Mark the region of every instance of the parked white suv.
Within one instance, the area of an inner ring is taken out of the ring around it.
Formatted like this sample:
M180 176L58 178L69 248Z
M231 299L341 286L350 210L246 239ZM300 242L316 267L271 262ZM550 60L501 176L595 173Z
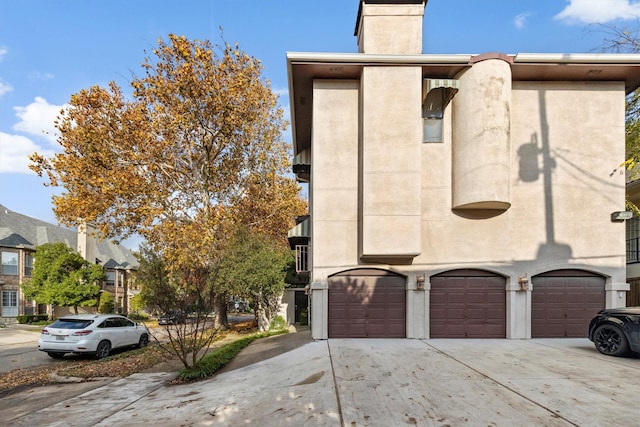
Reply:
M50 357L61 358L67 353L94 353L97 360L109 355L112 349L132 346L143 347L149 343L149 331L145 325L137 323L126 317L112 314L82 314L62 317L42 330L38 343L39 350L47 353Z

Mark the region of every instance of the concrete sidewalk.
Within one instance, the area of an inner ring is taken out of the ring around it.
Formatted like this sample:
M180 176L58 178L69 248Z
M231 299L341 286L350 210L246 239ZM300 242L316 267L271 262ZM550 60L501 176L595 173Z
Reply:
M637 394L640 381L640 358L609 358L598 354L588 339L478 340L331 339L327 341L310 342L274 357L223 372L208 380L190 384L171 386L165 383L175 374L167 373L136 374L19 418L5 421L4 425L19 426L189 426L221 425L292 426L312 425L333 426L386 426L407 425L430 426L569 426L638 425Z
M0 328L0 346L9 346L28 343L34 343L38 341L42 327L35 326L15 325Z

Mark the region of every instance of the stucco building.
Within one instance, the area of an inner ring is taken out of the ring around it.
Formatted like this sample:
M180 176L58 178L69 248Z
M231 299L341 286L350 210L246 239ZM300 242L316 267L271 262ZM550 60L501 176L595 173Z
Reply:
M619 166L624 160L625 95L640 86L640 55L614 54L423 54L422 26L426 0L361 0L355 25L358 53L287 53L296 176L309 185L310 216L306 221L307 239L297 248L309 261L299 269L309 271L310 318L313 338L352 337L490 337L513 338L586 336L589 319L601 308L624 306L628 286L625 271L625 224L614 214L625 209L625 175Z

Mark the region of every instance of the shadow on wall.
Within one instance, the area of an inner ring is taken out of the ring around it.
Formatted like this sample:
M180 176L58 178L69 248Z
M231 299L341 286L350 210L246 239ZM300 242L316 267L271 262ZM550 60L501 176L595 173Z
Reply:
M367 338L392 337L402 338L406 337L406 277L386 270L378 269L352 269L329 277L329 295L328 332L330 338L353 337Z

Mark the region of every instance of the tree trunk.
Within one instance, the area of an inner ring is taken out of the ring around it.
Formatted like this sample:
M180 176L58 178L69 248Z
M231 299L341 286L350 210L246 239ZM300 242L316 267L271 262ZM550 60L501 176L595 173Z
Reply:
M268 330L270 325L270 321L264 306L261 300L258 297L256 301L256 306L255 313L258 326L258 330L262 332Z
M215 326L220 329L223 330L229 329L229 325L227 313L227 302L225 297L218 297L215 302Z

